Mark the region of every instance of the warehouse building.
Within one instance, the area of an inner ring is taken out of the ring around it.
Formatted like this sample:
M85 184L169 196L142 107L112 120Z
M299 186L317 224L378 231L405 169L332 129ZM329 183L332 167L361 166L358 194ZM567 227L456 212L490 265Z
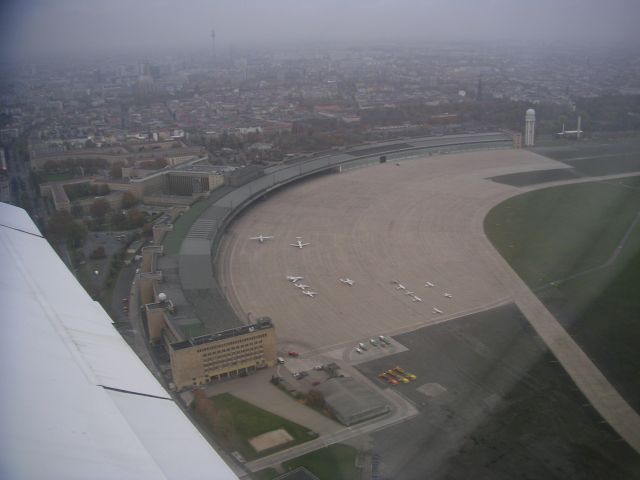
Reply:
M329 380L314 388L323 395L326 406L339 422L347 426L387 413L390 409L385 400L381 395L350 377L337 377Z

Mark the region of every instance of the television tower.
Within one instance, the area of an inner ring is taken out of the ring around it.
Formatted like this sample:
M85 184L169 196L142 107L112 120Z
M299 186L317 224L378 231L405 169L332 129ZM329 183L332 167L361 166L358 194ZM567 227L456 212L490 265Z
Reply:
M527 109L525 116L525 134L524 143L525 147L534 146L535 126L535 110L531 109Z
M216 37L214 28L211 29L212 49L212 59L215 63L216 57L216 52L215 37Z

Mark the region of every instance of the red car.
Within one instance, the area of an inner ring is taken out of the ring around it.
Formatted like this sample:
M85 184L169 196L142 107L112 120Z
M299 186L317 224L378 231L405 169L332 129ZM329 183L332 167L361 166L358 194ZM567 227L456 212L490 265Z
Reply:
M289 351L288 354L289 356L294 357L298 357L299 355L299 353L295 351Z

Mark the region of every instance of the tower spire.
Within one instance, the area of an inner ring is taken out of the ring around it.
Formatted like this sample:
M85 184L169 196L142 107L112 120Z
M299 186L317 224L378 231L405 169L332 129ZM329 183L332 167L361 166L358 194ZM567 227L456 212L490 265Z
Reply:
M216 48L215 39L216 37L215 30L212 26L211 32L212 50L212 59L215 63L216 57Z

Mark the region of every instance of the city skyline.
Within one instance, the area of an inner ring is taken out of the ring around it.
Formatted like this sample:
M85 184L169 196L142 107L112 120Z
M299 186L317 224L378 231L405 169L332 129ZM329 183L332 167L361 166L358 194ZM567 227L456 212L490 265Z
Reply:
M185 4L171 0L140 0L131 5L120 0L108 2L69 0L55 1L8 2L2 5L4 57L69 53L101 53L155 49L205 49L210 43L211 28L216 28L216 42L220 47L270 45L353 44L464 40L469 41L505 41L540 43L599 44L624 43L636 44L640 38L634 20L640 16L640 4L625 0L603 3L592 0L542 1L533 7L514 0L496 0L482 4L468 0L417 2L413 0L366 2L362 0L339 2L332 0L328 2L279 0L260 2L253 0L242 2L193 0Z

